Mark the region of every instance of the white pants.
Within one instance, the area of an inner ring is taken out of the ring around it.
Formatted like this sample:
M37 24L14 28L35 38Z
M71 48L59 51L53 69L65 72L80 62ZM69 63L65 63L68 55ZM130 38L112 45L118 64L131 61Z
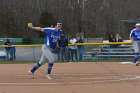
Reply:
M140 41L133 41L132 47L133 45L134 51L135 53L139 53L140 49Z

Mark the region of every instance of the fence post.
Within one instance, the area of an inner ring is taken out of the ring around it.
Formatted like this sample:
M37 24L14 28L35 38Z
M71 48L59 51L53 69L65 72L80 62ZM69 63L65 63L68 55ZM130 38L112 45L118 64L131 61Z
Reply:
M110 50L111 52L110 48L110 44L108 48L109 48L108 51L109 49L109 54L108 58L110 61Z
M35 62L35 46L33 46L33 59Z

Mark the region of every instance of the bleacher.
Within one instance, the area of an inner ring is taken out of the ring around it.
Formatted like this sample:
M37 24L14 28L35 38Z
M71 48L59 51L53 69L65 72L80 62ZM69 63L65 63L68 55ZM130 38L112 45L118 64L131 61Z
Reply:
M133 59L134 55L133 56L134 51L132 45L101 45L103 46L94 47L90 48L90 51L88 48L88 51L86 50L84 55L83 56L85 60L96 60L101 59L99 60L103 59L101 60L109 59L107 60L114 59L120 60L125 59Z

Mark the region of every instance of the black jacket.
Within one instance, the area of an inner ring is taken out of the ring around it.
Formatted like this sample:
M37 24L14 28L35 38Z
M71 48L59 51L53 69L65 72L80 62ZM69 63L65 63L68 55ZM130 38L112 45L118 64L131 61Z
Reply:
M58 40L58 46L60 47L64 47L68 46L68 38L65 36L61 36Z

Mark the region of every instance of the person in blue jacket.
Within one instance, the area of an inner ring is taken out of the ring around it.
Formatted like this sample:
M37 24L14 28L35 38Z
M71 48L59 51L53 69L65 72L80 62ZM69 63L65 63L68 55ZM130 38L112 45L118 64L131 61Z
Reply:
M16 55L15 55L16 53L16 49L14 45L15 45L15 44L11 38L10 40L10 44L9 42L10 50L10 60L12 61L16 59Z

